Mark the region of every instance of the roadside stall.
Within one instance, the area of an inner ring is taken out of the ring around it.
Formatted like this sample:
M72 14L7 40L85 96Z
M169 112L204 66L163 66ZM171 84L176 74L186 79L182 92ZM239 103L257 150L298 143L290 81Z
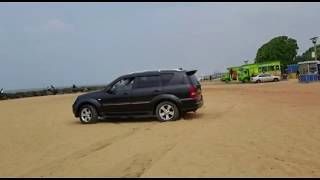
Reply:
M299 67L299 65L297 64L292 64L287 66L288 77L291 79L297 79L298 77L297 78L297 74Z
M299 82L309 82L318 81L320 76L320 61L303 61L305 62L300 62L298 63L299 67Z

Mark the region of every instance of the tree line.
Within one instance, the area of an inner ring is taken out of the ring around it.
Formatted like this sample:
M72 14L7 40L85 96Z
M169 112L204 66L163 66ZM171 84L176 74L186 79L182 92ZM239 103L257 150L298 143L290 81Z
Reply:
M279 60L284 67L285 65L285 67L290 64L295 64L299 62L312 60L315 59L311 57L311 53L315 50L313 46L308 49L303 53L301 55L297 55L297 52L299 48L296 40L287 36L279 36L272 39L268 42L262 45L257 51L256 57L255 60L256 63L264 62L272 60ZM316 52L317 58L319 61L320 57L320 45L316 45Z

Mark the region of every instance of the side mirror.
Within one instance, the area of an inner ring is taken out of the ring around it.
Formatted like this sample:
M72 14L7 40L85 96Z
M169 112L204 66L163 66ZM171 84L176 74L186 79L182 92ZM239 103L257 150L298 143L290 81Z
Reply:
M109 88L105 91L110 94L114 94L114 92L110 89L112 88Z

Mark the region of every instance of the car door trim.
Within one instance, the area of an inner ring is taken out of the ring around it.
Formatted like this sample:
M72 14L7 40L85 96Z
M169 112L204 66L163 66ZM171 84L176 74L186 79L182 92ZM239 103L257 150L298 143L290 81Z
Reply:
M139 102L134 102L128 103L130 102L126 103L104 103L103 106L119 105L123 105L136 104L146 104L151 102L149 101L141 101Z
M103 106L107 106L120 105L126 105L131 104L127 102L125 103L104 103Z

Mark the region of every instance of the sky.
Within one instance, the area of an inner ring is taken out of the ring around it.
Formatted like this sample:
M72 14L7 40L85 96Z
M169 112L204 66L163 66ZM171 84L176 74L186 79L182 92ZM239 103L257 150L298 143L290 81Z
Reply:
M197 75L211 74L215 72L224 72L227 67L241 65L246 60L253 62L258 48L276 36L285 35L297 40L300 54L313 45L309 38L320 35L320 25L317 21L320 16L320 3L306 3L300 2L282 3L278 2L270 3L243 3L220 3L208 2L154 3L124 3L102 3L77 2L69 3L30 3L0 3L0 87L6 90L30 88L44 88L52 84L56 87L60 86L106 84L121 75L135 71L179 68L199 70Z

